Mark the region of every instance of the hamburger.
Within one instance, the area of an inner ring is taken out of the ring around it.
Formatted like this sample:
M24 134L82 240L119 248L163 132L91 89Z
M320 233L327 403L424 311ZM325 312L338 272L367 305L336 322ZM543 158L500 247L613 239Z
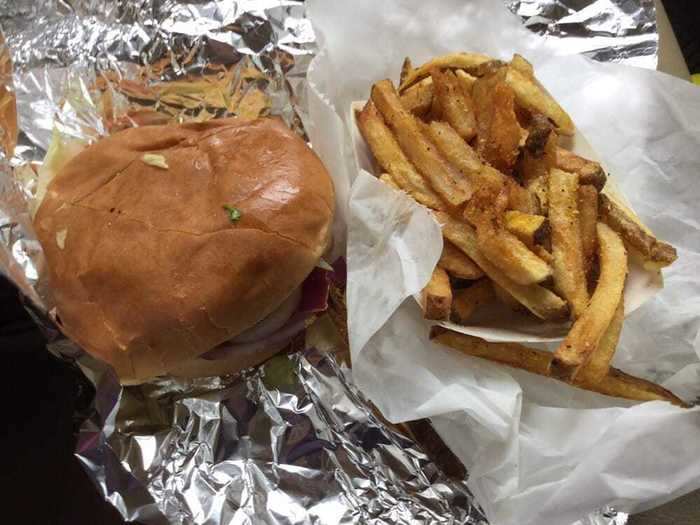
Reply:
M230 373L258 363L279 352L308 321L309 314L324 307L327 290L318 267L329 244L334 208L334 193L331 178L315 153L279 119L263 118L251 121L223 119L200 123L148 126L123 130L84 148L57 170L41 193L33 222L46 259L50 287L56 308L55 317L62 332L89 353L111 364L123 382L138 382L163 374L195 377Z

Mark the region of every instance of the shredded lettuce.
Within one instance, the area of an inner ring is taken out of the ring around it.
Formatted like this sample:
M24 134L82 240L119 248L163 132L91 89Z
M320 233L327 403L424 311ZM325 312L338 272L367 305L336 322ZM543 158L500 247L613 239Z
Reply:
M58 172L74 157L86 147L87 142L76 138L63 135L54 127L50 144L42 165L38 171L37 187L32 210L34 216L45 196L48 186Z

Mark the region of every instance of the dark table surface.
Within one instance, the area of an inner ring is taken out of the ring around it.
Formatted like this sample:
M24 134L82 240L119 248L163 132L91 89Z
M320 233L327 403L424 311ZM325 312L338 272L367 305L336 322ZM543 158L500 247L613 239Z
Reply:
M5 409L0 435L3 466L0 470L1 486L10 489L0 489L1 512L0 523L33 525L114 525L124 523L112 506L102 499L74 456L73 417L77 403L86 398L79 389L82 384L76 371L49 354L44 347L44 338L21 305L16 290L4 279L0 277L0 347L3 353L3 377L0 383L0 398ZM11 515L18 518L10 521Z

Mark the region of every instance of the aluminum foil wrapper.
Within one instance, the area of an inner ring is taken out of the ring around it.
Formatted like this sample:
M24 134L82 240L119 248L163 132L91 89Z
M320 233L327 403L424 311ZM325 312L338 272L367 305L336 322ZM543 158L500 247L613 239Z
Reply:
M100 376L94 414L80 432L77 454L104 493L125 519L154 523L191 524L270 523L300 524L313 523L446 523L485 524L463 482L447 479L412 441L380 422L348 379L348 370L338 364L332 355L311 349L294 354L278 356L256 369L234 377L182 382L171 379L122 389L108 371Z
M80 367L86 378L85 392L94 396L83 414L76 453L102 493L125 518L148 523L206 524L251 523L486 523L462 478L448 478L413 440L382 422L353 386L351 372L334 358L335 344L318 340L306 350L278 357L239 376L182 382L168 378L141 386L121 387L109 368L85 354L59 334L50 323L53 309L42 252L31 225L31 209L41 167L52 143L88 142L127 126L238 115L246 117L271 114L279 115L296 131L304 136L306 72L317 51L316 37L300 0L0 0L0 271L14 281L28 300L26 305L50 338L49 350ZM552 1L506 2L532 28L601 60L633 60L651 67L655 62L657 42L652 1ZM608 508L581 521L579 525L624 525L627 516Z
M566 50L567 54L583 54L593 59L606 62L621 62L640 67L655 69L657 65L658 45L658 36L654 0L504 0L510 10L521 17L526 27L534 32L554 41L560 49Z

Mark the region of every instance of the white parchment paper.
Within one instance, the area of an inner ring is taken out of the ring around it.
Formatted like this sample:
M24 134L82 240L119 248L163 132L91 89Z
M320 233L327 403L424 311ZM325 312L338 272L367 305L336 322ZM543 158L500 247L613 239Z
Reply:
M336 188L343 220L347 222L349 328L355 381L392 422L430 417L439 433L470 470L469 484L494 525L568 525L605 504L626 511L641 511L700 487L700 409L682 410L661 402L634 404L579 390L557 382L462 355L427 340L428 326L411 298L427 281L441 246L440 231L421 207L356 168L347 125L347 109L353 101L365 99L373 82L388 77L396 80L402 59L408 54L417 64L436 54L457 50L481 51L505 59L519 51L535 64L537 76L570 113L584 135L615 176L617 184L643 220L658 235L678 247L679 260L664 273L665 289L628 317L614 364L627 372L661 382L689 402L700 397L700 223L700 184L700 90L689 83L652 71L590 62L580 57L560 57L523 28L501 3L487 0L425 2L421 0L341 1L311 0L310 13L325 48L312 65L310 102L311 135L315 148L341 185ZM340 242L343 232L339 226L336 239Z

